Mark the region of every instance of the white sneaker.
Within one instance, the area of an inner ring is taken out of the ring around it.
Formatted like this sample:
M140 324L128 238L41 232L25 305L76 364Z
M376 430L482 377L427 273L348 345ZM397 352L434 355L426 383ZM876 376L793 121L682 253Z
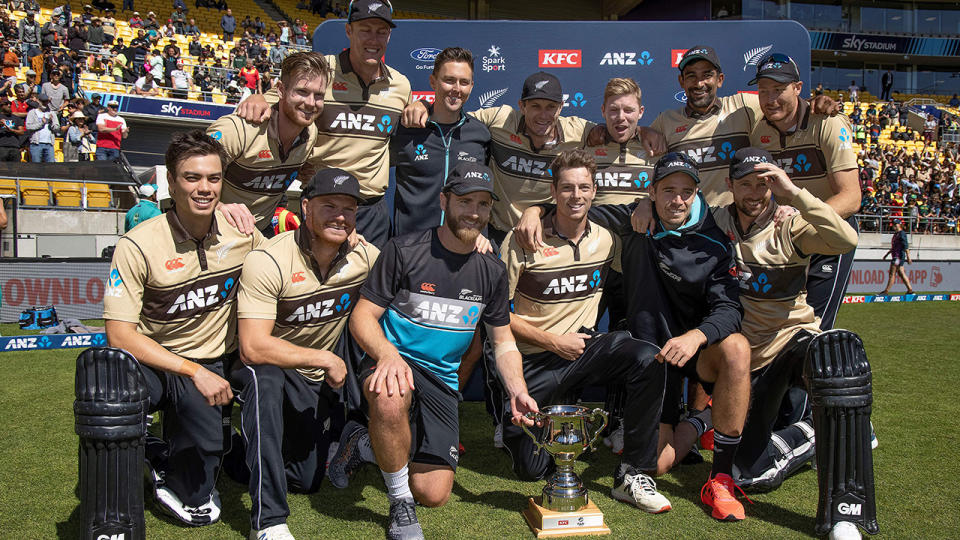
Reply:
M831 530L828 537L828 540L860 540L862 537L860 531L854 523L846 521L842 521L836 523Z
M493 439L494 447L497 448L504 448L503 437L503 428L502 424L497 424L495 428Z
M220 517L219 495L215 493L211 495L210 500L206 503L198 507L191 507L184 504L174 492L165 486L157 486L155 492L156 497L162 508L184 523L194 526L200 526L212 524L218 521Z
M668 499L657 491L655 481L649 476L639 471L634 474L625 474L622 482L611 490L611 496L618 500L635 505L642 510L649 513L661 513L671 510L671 505Z
M251 530L249 536L249 540L295 540L294 536L290 533L287 523L283 523L260 530Z
M609 435L603 439L603 443L610 448L612 452L619 455L622 454L624 446L624 423L621 421L616 429L609 433Z

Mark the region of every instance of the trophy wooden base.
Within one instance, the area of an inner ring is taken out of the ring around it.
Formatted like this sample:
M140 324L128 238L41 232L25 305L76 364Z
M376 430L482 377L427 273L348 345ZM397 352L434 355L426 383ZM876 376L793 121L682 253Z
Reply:
M571 536L602 535L610 534L611 530L606 526L602 513L592 500L581 510L573 512L556 512L540 506L541 497L531 497L527 508L522 513L534 534L538 538L547 538Z

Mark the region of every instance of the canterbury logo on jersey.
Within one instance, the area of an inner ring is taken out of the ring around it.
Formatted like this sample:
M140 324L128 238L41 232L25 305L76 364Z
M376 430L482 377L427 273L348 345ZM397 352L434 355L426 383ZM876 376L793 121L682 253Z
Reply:
M244 190L260 193L284 193L298 176L302 162L285 167L276 167L266 170L249 169L236 161L228 165L226 172L226 180L232 185Z
M550 159L543 156L532 155L511 147L506 147L493 140L492 147L493 158L500 169L507 171L513 176L537 179L547 179L551 177L551 173L549 169Z
M395 131L399 118L399 113L393 110L367 105L356 107L344 104L334 103L328 103L324 108L319 124L321 132L331 134L359 135L368 137L387 138Z
M164 322L174 319L193 317L214 309L234 299L236 295L236 285L240 272L239 268L228 273L214 276L210 276L170 289L159 289L148 286L144 289L142 315L151 319Z
M737 149L750 146L749 138L745 135L735 135L726 137L722 137L707 141L684 142L670 147L671 151L683 152L696 161L700 167L701 171L714 169L728 166Z
M331 290L321 291L306 298L288 299L280 299L277 304L276 325L281 326L294 326L306 323L321 323L342 318L348 315L352 310L360 287L359 283L350 287Z
M820 178L827 174L827 169L825 159L822 153L813 146L787 149L779 152L772 152L775 161L788 175L791 179L800 180Z
M594 294L601 286L605 278L610 260L586 267L544 271L538 270L522 272L518 280L516 290L524 296L533 300L544 301L568 300L588 297Z

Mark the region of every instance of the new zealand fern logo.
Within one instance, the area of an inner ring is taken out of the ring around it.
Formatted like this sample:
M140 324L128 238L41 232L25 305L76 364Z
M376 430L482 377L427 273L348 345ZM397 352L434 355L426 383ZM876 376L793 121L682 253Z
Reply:
M478 98L481 107L492 107L497 100L508 92L508 88L502 88L504 89L492 90L479 95Z
M742 70L747 71L748 66L756 67L758 63L773 47L772 45L765 46L754 48L747 51L743 54L745 64Z

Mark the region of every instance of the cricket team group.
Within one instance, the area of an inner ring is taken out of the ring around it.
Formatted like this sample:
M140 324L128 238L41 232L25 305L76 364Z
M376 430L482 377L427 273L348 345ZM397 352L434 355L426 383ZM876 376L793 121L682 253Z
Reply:
M709 45L694 45L679 60L678 83L687 96L685 107L660 112L648 127L638 127L645 112L639 85L631 78L611 78L604 89L603 125L564 115L560 79L542 71L526 77L518 105L463 111L474 83L474 56L455 46L438 53L430 79L434 102L413 102L408 79L383 62L394 22L384 2L354 0L345 29L350 46L339 54L297 53L284 60L277 90L251 97L207 128L174 136L164 154L172 209L133 228L116 245L103 310L109 344L130 352L141 364L153 411L162 411L160 433L148 437L147 460L157 503L186 525L218 522L222 505L215 485L221 469L249 485L251 539L289 539L287 493L347 486L360 466L380 468L390 503L387 538L423 538L416 507L447 504L461 452L458 416L459 393L476 366L482 366L493 437L520 479L542 479L556 465L520 428L540 429L526 414L552 404L575 403L587 386L605 386L616 419L606 440L619 455L611 497L654 515L672 508L652 478L698 458L697 445L713 449L713 463L699 497L714 519L733 522L746 518L737 492L771 490L812 459L823 443L803 378L809 345L834 325L859 235L852 217L861 201L849 123L829 97L806 101L796 62L776 52L758 62L754 93L727 92L719 57ZM299 229L275 235L271 219L294 179L302 184ZM828 528L832 538L860 538L854 518L833 512ZM240 435L228 426L233 405L241 409ZM390 167L395 167L395 199L386 204ZM605 313L610 331L596 330Z

